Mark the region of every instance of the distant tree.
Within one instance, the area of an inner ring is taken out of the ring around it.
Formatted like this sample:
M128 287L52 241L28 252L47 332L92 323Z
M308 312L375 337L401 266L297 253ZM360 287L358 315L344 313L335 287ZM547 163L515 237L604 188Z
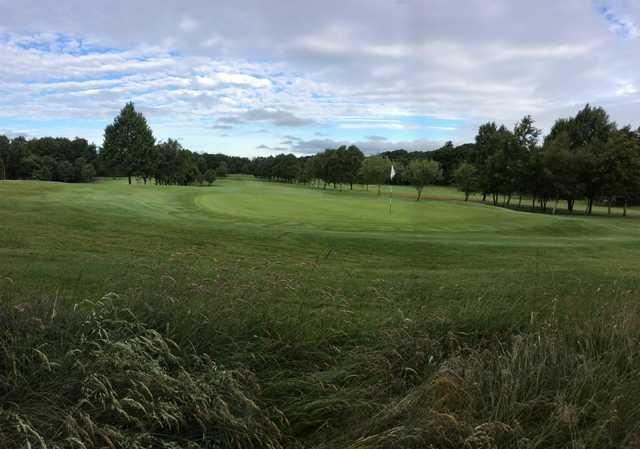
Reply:
M479 171L471 163L463 162L454 172L454 180L456 185L460 191L464 192L465 196L465 201L467 201L471 193L477 190L478 181L477 176Z
M293 182L298 174L301 165L295 155L291 154L281 154L276 156L272 168L272 176L280 180L287 182Z
M615 123L611 122L609 117L605 110L599 107L595 108L587 104L576 116L568 121L566 128L569 135L569 142L571 149L575 154L575 170L582 195L587 199L585 214L591 215L595 199L601 194L606 182L606 175L603 161L605 148L609 139L616 129ZM553 135L553 129L549 135Z
M539 128L535 127L535 122L531 116L527 115L515 125L513 133L520 148L525 152L531 152L535 150L538 144L541 133L542 132Z
M300 183L306 184L312 181L313 177L315 160L314 157L307 157L300 162L297 175L296 176L296 181Z
M432 184L442 178L442 170L439 163L435 161L427 159L418 159L410 162L408 168L408 174L411 184L416 188L417 194L417 200L418 202L421 198L422 193L425 186Z
M103 157L113 168L122 170L126 174L130 185L132 176L142 176L146 184L154 169L154 146L155 140L144 116L135 110L134 104L131 102L126 104L112 124L107 126L104 133L104 141L102 149Z
M82 182L92 182L94 178L96 175L96 171L92 163L85 163L82 167L80 173L80 178Z
M222 161L217 168L216 173L217 177L226 177L228 173L228 167L226 163L227 162Z
M350 189L353 190L353 184L356 180L364 158L364 155L358 147L351 145L344 151L343 156L344 160L343 167L343 180L350 185Z
M11 151L11 143L8 137L4 135L0 135L0 179L7 179L7 174Z
M637 134L628 127L625 127L612 133L605 147L602 159L603 167L603 192L607 197L608 215L611 215L611 207L618 197L623 200L623 216L627 216L627 205L629 197L640 191L640 140Z
M546 140L544 147L543 160L545 172L545 178L548 182L548 189L554 199L553 215L557 210L559 198L566 198L568 203L568 210L572 209L572 201L575 197L576 179L574 167L575 165L575 155L570 150L570 139L567 132L561 132Z
M498 130L497 125L492 122L483 124L479 128L477 136L476 134L474 149L469 161L478 169L478 176L479 188L483 195L482 201L485 201L487 194L495 191L495 180L491 165L491 161L496 151L496 141Z
M381 192L381 186L388 178L390 173L391 163L388 159L380 156L369 156L363 160L362 167L362 172L361 170L363 181L367 184L373 184L378 186L378 196Z
M74 177L74 166L68 161L62 161L57 164L56 171L57 175L60 181L66 182L70 182Z
M215 170L211 169L209 169L205 172L204 177L204 178L210 187L215 181L216 179L216 174Z
M55 175L56 167L56 161L50 156L46 155L42 157L41 156L39 166L34 173L34 178L40 180L46 181L50 181L54 179Z

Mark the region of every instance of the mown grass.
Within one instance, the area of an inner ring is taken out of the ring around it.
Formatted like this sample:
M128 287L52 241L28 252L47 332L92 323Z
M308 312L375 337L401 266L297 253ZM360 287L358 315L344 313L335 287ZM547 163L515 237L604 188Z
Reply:
M0 182L0 405L0 447L144 447L314 447L319 448L452 447L637 447L640 442L640 378L638 309L639 219L530 214L461 201L452 190L438 189L433 199L418 203L396 188L390 215L387 198L359 189L341 192L231 178L209 188L156 187L105 181L90 185L25 182Z

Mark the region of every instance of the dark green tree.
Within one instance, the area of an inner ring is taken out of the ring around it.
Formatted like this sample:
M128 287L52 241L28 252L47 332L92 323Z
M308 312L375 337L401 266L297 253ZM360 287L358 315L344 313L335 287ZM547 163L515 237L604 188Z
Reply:
M228 167L226 163L227 162L221 161L216 170L216 173L217 177L226 177L228 173Z
M111 124L106 127L104 134L104 141L101 153L112 169L119 170L127 176L130 185L132 176L142 176L145 183L154 171L154 146L155 140L144 116L136 111L133 102L128 102Z
M215 182L216 178L216 174L215 170L211 169L208 169L205 173L204 178L209 186L210 186Z

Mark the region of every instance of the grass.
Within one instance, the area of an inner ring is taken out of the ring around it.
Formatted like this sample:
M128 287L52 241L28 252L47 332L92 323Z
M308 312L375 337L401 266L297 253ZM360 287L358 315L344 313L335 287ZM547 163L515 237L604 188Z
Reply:
M409 188L395 188L391 214L388 199L358 187L340 192L256 181L246 177L230 177L210 187L155 187L108 180L88 185L29 182L0 182L0 325L0 423L0 447L105 447L107 437L115 447L304 447L324 448L447 447L636 447L640 442L640 378L637 268L640 264L640 219L530 214L462 200L460 192L438 187L426 192L429 199L416 203Z

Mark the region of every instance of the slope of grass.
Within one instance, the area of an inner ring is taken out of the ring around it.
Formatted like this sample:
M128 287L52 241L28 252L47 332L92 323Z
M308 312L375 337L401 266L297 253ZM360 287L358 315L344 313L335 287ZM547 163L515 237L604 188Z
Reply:
M388 198L357 187L340 192L231 177L211 187L155 187L108 180L89 185L25 182L0 182L0 322L4 323L0 337L0 446L103 447L105 435L117 447L353 447L632 447L640 440L640 379L637 268L640 264L640 219L531 214L460 201L460 194L444 188L431 189L432 197L416 204L408 188L396 188L390 214ZM110 383L100 397L94 379Z

